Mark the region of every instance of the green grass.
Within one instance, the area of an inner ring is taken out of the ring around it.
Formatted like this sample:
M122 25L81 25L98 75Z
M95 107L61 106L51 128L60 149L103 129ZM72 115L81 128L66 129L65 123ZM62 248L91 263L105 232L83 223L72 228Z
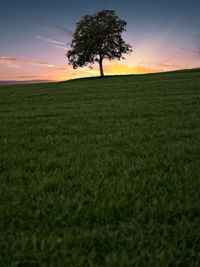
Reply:
M200 69L159 74L84 79L58 83L6 86L0 86L0 266L148 266L199 266L200 262Z

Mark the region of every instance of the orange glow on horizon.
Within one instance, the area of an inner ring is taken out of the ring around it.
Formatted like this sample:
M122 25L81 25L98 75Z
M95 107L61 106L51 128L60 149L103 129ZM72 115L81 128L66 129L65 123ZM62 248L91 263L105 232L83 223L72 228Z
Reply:
M86 77L90 77L99 76L100 74L99 69L97 63L92 70L86 67L75 69L74 69L70 66L65 66L67 67L60 68L51 72L45 73L47 74L42 77L46 78L50 77L49 78L56 81L60 81L73 79ZM124 64L120 64L116 62L112 63L106 64L104 66L104 74L107 75L120 75L137 74L141 74L152 73L161 72L164 70L162 69L155 69L144 66L142 63L138 66L130 67L128 65Z

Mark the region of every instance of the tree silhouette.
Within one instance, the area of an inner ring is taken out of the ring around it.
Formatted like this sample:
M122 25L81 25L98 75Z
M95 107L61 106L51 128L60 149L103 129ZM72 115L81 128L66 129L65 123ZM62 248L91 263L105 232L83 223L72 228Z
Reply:
M124 41L121 36L122 32L126 31L125 26L126 28L127 23L123 20L119 18L116 14L114 10L103 10L93 15L87 15L83 16L81 20L76 24L76 29L73 35L73 39L70 45L72 49L68 51L66 55L69 61L69 65L72 65L74 69L85 66L89 64L91 65L98 61L99 64L101 77L104 76L103 65L103 59L107 58L108 60L117 59L125 59L123 55L127 54L132 52L131 46Z

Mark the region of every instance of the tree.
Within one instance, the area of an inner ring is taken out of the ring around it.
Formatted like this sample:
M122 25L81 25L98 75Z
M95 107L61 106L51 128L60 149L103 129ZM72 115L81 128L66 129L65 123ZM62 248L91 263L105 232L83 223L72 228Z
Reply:
M91 65L98 61L99 64L101 77L104 76L103 65L103 59L107 59L111 60L116 59L125 59L123 55L127 54L132 52L131 46L124 41L121 36L122 32L126 31L126 27L127 23L123 20L119 18L116 14L114 10L103 10L93 15L87 15L83 16L80 22L76 23L76 29L73 35L73 39L70 45L72 49L68 51L66 55L69 61L69 65L72 65L74 69L85 66L89 64Z

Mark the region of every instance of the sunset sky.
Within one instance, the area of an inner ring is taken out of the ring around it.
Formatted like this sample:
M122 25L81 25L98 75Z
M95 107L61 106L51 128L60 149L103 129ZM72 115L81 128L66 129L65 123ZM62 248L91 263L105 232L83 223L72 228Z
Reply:
M165 71L179 69L200 67L200 0L142 0L138 1L128 0L103 0L99 1L93 0L77 1L59 0L8 0L0 2L0 80L51 80L56 81L88 76L95 76L99 75L98 66L94 66L93 70L86 68L79 68L75 70L68 65L66 54L75 28L75 23L79 21L84 14L92 14L103 9L114 9L119 17L128 22L127 30L123 35L124 39L133 46L133 53L124 60L111 62L104 61L104 70L105 74L138 74Z

